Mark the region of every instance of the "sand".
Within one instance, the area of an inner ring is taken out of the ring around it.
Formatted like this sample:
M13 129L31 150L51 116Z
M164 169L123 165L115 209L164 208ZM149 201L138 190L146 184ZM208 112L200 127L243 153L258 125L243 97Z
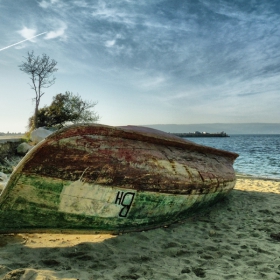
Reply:
M118 279L122 280L135 279L218 279L280 279L280 236L276 235L280 232L280 182L278 181L239 177L235 188L226 199L213 206L209 210L194 217L168 227L142 232L136 232L115 236L104 234L81 235L57 234L20 234L0 235L0 279L40 280L69 279L91 280L96 279Z

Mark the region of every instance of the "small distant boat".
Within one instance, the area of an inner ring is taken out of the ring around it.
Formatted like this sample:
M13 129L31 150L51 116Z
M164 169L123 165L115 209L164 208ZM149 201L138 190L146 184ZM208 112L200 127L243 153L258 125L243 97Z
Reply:
M38 144L23 158L14 171L0 197L0 232L40 232L57 231L61 232L82 231L105 232L116 233L154 228L169 224L182 219L201 208L208 206L226 195L235 185L235 173L232 165L238 155L234 153L199 145L167 133L152 129L134 126L116 127L94 124L80 124L67 127L52 134Z

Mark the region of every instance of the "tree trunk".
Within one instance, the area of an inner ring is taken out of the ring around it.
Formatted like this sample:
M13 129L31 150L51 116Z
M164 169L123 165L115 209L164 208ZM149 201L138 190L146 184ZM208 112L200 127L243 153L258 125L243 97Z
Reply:
M39 105L36 101L34 116L34 122L33 126L35 126L32 128L37 129L38 127L38 105Z

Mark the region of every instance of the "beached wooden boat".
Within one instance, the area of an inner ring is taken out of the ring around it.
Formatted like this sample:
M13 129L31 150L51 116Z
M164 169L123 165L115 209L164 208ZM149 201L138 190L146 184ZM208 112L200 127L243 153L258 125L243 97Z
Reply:
M148 128L131 126L123 127L113 127L95 124L71 125L54 133L38 144L22 159L11 176L7 185L0 197L0 232L17 232L61 230L65 232L73 230L89 230L103 232L122 232L134 230L141 230L165 225L184 218L198 209L213 203L228 193L235 186L235 173L232 165L238 154L199 145L164 132Z

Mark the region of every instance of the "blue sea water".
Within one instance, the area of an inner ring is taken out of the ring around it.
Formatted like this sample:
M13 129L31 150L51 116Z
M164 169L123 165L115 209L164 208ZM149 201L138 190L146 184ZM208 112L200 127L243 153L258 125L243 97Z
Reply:
M230 137L206 138L184 138L196 143L216 148L234 152L239 154L239 155L234 164L234 168L237 173L265 178L280 179L280 134L274 135L231 135Z

